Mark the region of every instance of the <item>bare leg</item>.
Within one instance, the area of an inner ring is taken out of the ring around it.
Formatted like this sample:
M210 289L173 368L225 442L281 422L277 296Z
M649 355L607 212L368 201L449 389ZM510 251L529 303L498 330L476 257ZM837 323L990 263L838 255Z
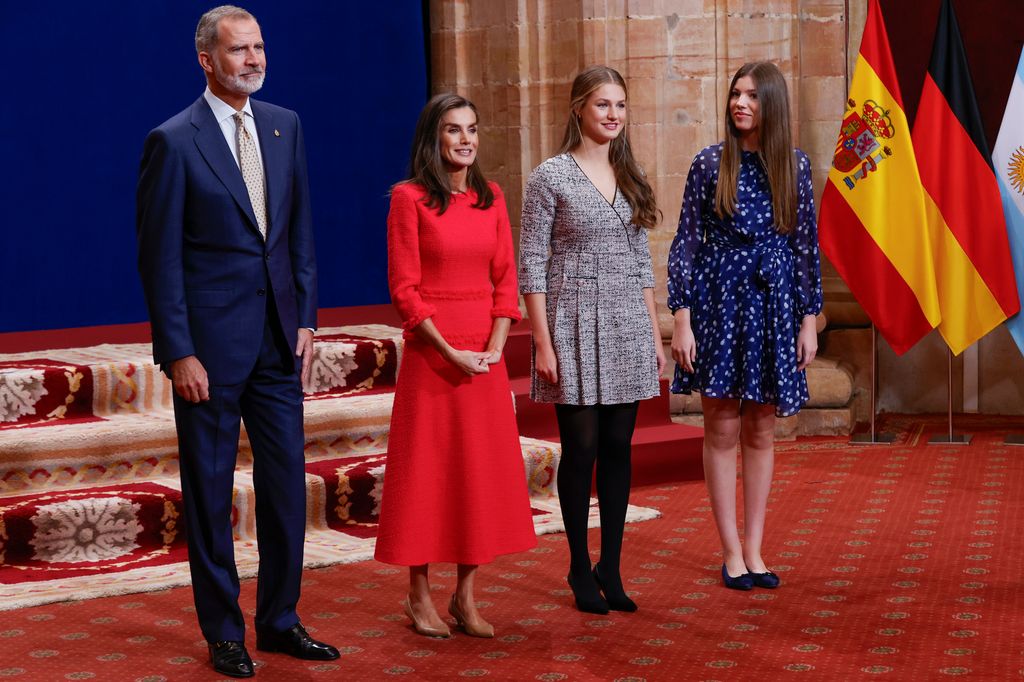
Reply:
M748 571L762 574L768 570L761 556L761 551L767 503L773 475L774 447L775 406L745 401L742 408L741 427L742 472L745 526L744 531L743 558Z
M468 635L480 637L493 637L494 633L493 627L481 617L474 601L474 580L478 565L459 564L457 588L449 606L449 612Z
M737 449L740 427L740 401L736 399L721 399L702 396L702 404L705 431L703 453L704 472L714 517L722 543L724 563L729 575L735 577L747 573L737 527L736 497Z
M411 566L408 573L410 578L408 599L415 620L431 628L446 629L447 627L438 614L431 598L428 574L429 564L424 564L417 566Z
M458 576L455 596L466 615L478 615L474 599L474 582L475 576L478 566L474 565L459 564L457 567Z

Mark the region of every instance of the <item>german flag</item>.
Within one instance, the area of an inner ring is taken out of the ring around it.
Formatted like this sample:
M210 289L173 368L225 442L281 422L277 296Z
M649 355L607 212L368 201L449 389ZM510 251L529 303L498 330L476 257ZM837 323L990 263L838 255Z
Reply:
M951 350L957 355L1020 309L1000 194L985 137L956 16L950 0L943 0L929 64L912 135L925 195L942 320L938 328Z
M925 200L890 48L878 0L870 0L864 33L851 84L847 104L823 198L819 222L820 246L876 327L897 354L903 354L941 321L925 211Z

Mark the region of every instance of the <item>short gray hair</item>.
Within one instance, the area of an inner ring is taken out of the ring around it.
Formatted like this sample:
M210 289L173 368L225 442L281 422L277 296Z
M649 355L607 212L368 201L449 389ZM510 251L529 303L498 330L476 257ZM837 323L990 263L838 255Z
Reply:
M223 5L211 9L202 15L197 26L195 38L196 53L205 52L209 53L217 43L219 22L223 19L228 18L249 19L256 20L252 14L243 8L231 5Z

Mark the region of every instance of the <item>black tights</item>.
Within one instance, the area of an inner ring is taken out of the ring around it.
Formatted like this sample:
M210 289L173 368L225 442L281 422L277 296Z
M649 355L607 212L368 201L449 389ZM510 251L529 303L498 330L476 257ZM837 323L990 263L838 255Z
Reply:
M620 404L583 406L555 404L562 449L557 476L557 485L561 509L570 551L570 573L581 580L591 574L587 532L592 477L596 461L596 478L601 526L601 551L599 564L601 573L618 582L621 549L630 488L631 466L630 459L631 441L636 421L638 402Z

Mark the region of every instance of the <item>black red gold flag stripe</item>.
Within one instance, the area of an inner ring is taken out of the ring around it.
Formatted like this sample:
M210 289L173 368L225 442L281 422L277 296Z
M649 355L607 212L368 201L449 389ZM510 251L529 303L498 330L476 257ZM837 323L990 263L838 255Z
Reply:
M938 329L954 354L961 352L1020 309L999 191L973 88L965 49L951 0L943 0L912 136L925 197L941 317Z

